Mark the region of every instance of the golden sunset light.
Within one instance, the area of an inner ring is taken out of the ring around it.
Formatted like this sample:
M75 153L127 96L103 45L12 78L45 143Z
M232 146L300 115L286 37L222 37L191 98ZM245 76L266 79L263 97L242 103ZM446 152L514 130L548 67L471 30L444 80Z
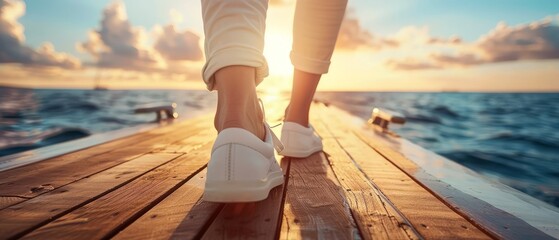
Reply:
M295 239L382 239L559 239L559 2L555 0L422 0L413 1L345 0L0 0L0 239Z
M488 18L479 18L461 33L459 28L441 25L445 17L439 21L427 18L416 17L419 23L410 23L411 17L399 19L400 25L381 19L395 18L389 14L405 8L403 4L393 4L382 9L374 3L356 1L349 4L332 61L332 66L319 89L333 91L553 91L559 90L556 49L556 40L539 38L543 42L523 50L516 46L502 46L508 38L530 42L531 35L556 29L559 16L548 11L540 14L528 21L519 19L511 14L516 8L512 4L510 17L504 10L499 21L492 21ZM200 79L203 62L203 44L204 38L199 1L170 1L155 8L137 6L128 1L97 3L86 15L91 18L66 27L57 20L40 22L41 29L49 30L47 34L37 35L39 24L34 20L38 17L49 18L47 13L36 11L34 3L15 2L5 7L3 21L13 28L4 30L18 41L18 48L34 50L35 60L25 60L24 56L2 59L0 84L11 86L61 88L89 88L99 77L104 84L116 89L161 88L204 89ZM289 57L292 40L293 11L296 1L272 1L269 8L266 29L264 54L270 67L270 75L266 85L288 90L293 70ZM120 31L129 35L114 36L128 39L119 44L101 34ZM133 58L123 55L123 48L135 49L140 54ZM456 10L455 19L461 19L460 11ZM64 29L65 38L55 29ZM143 14L147 9L154 10L153 14Z

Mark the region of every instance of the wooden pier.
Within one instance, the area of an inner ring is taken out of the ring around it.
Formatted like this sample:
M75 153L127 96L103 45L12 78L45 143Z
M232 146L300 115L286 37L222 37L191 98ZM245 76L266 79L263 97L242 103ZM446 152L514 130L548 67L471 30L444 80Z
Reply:
M286 176L285 184L272 190L269 197L262 202L221 204L201 201L210 149L216 136L211 115L191 119L21 167L0 172L0 239L258 239L486 239L503 237L483 227L473 219L469 219L406 173L405 169L412 169L415 165L392 150L359 135L353 125L347 123L323 104L317 103L313 105L311 122L324 142L324 152L317 153L305 159L281 158L281 164ZM267 105L268 122L280 122L285 104ZM279 134L281 127L272 129Z

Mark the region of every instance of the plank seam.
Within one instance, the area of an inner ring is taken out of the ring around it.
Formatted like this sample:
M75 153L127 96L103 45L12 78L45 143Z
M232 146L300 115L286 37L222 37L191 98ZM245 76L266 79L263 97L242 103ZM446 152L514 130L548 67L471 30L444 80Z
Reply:
M11 197L22 198L28 200L32 198L33 197L28 197L17 195L0 195L0 197Z
M389 162L410 178L419 185L440 201L451 210L476 227L481 231L486 234L493 239L500 239L500 237L495 233L484 227L472 219L467 215L463 213L446 201L439 195L429 188L424 184L416 178L411 175L406 171L394 162L388 158L388 156L380 151L363 139L362 135L352 130L352 133L357 136L358 139L363 142L369 146L378 153Z
M276 226L275 239L279 239L281 234L281 232L284 216L284 207L286 199L288 187L291 164L292 159L288 157L284 157L284 159L288 159L288 160L284 176L284 188L282 192L282 198L279 212L278 217L278 223ZM287 221L287 226L289 230L289 221Z
M356 228L357 228L360 239L365 239L363 236L363 229L360 228L359 224L357 224L358 220L355 216L355 214L351 207L347 202L347 198L345 195L345 193L340 193L346 202L347 208L348 206L350 216L354 223ZM338 175L335 170L331 166L333 163L328 156L330 156L328 154L324 154L325 157L328 162L332 172L340 184L341 186L341 181Z
M218 217L219 213L223 211L225 207L225 204L221 203L219 207L214 211L212 215L206 222L202 227L198 233L197 233L193 239L202 239L202 238L213 223L216 219Z
M54 191L62 187L72 184L76 182L92 176L110 169L132 161L149 154L154 154L156 153L153 148L151 151L135 156L118 164L114 165L108 167L84 176L62 185L58 186L51 190L40 193L32 197L28 197L16 195L14 196L17 197L25 198L24 201L9 205L2 208L0 210L25 202L36 197L38 197L49 192ZM101 155L116 151L115 148L101 153L90 156L92 158ZM192 137L193 136L189 136L180 140L175 141L170 144L179 142ZM110 142L122 140L128 138L126 137L122 139L118 139L104 143L102 144L110 143ZM197 147L190 150L190 151L194 151L200 147ZM83 151L89 148L79 150L73 152L76 152ZM57 157L52 157L54 158L45 159L45 161L56 158ZM138 142L141 143L147 141L150 139L143 141ZM92 148L100 145L96 145L91 147ZM68 153L61 155L61 156L65 155L70 153ZM129 136L130 138L134 136ZM183 153L182 155L187 153ZM181 153L176 153L179 154ZM160 165L161 166L164 164ZM20 166L23 167L25 166ZM13 168L16 169L18 168Z
M147 153L141 154L122 162L117 164L100 170L96 172L94 172L90 174L66 183L67 184L60 185L55 188L52 189L38 194L32 197L28 197L15 195L15 197L18 197L26 199L24 201L13 204L0 209L0 210L8 208L35 198L47 193L54 191L58 189L74 183L100 173L106 171L110 169L129 162L144 156L151 153L149 152Z
M440 196L433 191L421 182L395 163L394 161L390 160L389 156L376 149L372 144L365 140L365 136L361 135L357 130L353 129L349 129L351 134L356 135L357 139L373 149L376 152L392 165L398 169L407 176L415 182L421 187L441 202L446 206L453 212L457 214L465 220L474 226L483 233L484 233L489 237L493 239L500 239L498 235L485 228L479 224L475 222L468 216L460 212L448 203ZM379 190L378 186L371 181L372 185L373 183ZM399 209L394 208L400 213ZM326 128L330 131L328 127ZM384 197L388 199L385 195ZM392 203L389 201L390 205ZM381 192L383 195L385 194Z
M113 237L134 222L139 218L166 198L196 175L206 168L207 164L205 164L193 172L186 178L168 190L164 193L131 216L121 224L117 226L106 234L102 239L109 239Z
M31 227L24 231L15 235L11 239L17 239L22 237L50 223L67 214L88 204L112 192L133 181L141 177L155 169L167 164L184 155L185 154L181 154L161 164L149 169L143 173L120 184L108 190L77 205L59 213L52 217L35 225L35 226ZM109 168L102 171L98 172L99 173L111 168ZM97 173L90 175L91 176L97 174ZM62 187L68 185L68 184L61 186ZM87 178L85 177L79 180ZM19 204L23 202L17 203Z
M378 193L377 197L380 199L383 204L383 208L388 212L389 212L385 204L388 203L401 218L405 222L401 224L407 225L412 232L421 239L425 239L424 238L411 223L409 219L397 208L381 190L379 186L374 183L355 160L353 156L347 151L337 138L333 137L338 145L346 154L349 157L356 167L363 175L368 181L371 185ZM324 121L320 120L323 124L332 137L334 134L328 124ZM338 178L336 171L332 168L334 175ZM357 227L361 234L361 229L359 229L359 225L357 223ZM412 239L412 237L405 231L409 238ZM331 163L331 162L327 155L326 156L327 160ZM352 212L351 216L356 220ZM351 207L350 210L351 212Z

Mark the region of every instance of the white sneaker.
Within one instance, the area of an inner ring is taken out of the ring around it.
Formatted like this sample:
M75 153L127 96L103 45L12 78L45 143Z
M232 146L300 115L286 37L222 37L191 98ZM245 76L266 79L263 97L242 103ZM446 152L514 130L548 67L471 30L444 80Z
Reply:
M275 143L273 133L266 123L266 141L263 141L247 130L240 128L228 128L220 132L213 146L211 154L211 158L207 166L207 174L203 198L203 200L213 202L253 202L262 200L267 198L270 190L275 187L281 185L284 181L283 172L275 158L274 151L275 146L280 147L281 143Z
M314 132L314 130L310 124L309 127L305 127L297 123L291 122L284 122L283 125L281 137L281 142L283 143L284 147L283 151L280 152L281 155L290 157L303 158L307 157L316 152L322 151L323 147L321 139Z

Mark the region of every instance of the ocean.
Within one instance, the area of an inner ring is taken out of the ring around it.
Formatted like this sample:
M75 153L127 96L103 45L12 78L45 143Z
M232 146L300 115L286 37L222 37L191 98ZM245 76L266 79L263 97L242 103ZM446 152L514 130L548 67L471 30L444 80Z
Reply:
M559 208L559 93L420 93L378 92L318 92L314 98L329 103L362 119L369 119L373 106L386 108L403 114L407 120L404 126L391 125L391 129L403 137L421 146L469 168L491 179L503 183ZM179 117L183 119L213 112L216 104L216 93L200 90L112 90L108 91L0 88L0 156L42 147L91 135L154 121L154 114L134 114L132 110L142 105L157 102L177 102Z

